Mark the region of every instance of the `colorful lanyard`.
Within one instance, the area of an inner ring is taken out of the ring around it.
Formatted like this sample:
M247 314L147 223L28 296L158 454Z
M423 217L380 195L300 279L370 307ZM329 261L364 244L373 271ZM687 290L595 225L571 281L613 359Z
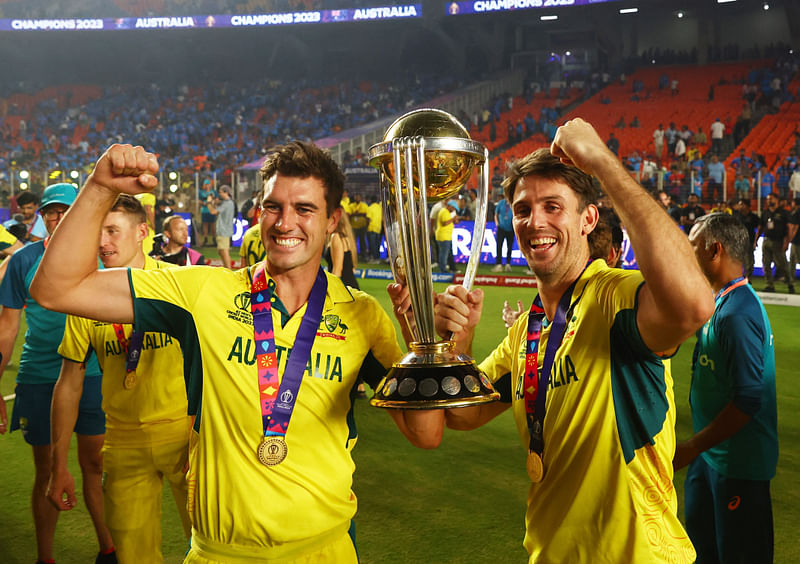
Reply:
M543 422L545 415L545 402L555 355L562 342L566 327L566 318L575 286L583 273L574 281L560 299L550 332L540 374L538 370L538 348L545 314L540 295L536 296L531 306L528 321L525 371L523 384L526 419L530 437L527 467L530 478L535 482L541 481L543 474L542 454L544 445L543 438Z
M251 306L257 355L258 381L264 438L258 448L258 460L268 466L279 464L284 460L288 451L285 438L307 364L320 322L327 289L327 279L322 268L319 269L309 297L306 311L303 317L280 382L279 377L272 314L273 294L267 283L263 263L255 270L251 290Z
M123 351L126 355L126 372L131 373L135 372L139 362L143 346L144 332L138 331L132 331L130 338L126 338L123 324L112 324L117 339L121 346Z
M745 277L742 276L730 281L719 291L715 297L715 302L736 288L745 285L749 283L749 280Z

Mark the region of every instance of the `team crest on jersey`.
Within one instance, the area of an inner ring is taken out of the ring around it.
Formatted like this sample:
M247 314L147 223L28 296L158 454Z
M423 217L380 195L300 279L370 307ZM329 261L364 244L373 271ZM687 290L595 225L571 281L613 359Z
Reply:
M234 297L234 303L239 310L250 311L251 292L244 292L239 294Z
M322 321L323 328L321 327L317 334L318 337L324 337L333 338L339 340L346 340L346 334L349 328L337 314L328 314L323 316Z
M323 320L325 325L327 329L331 332L335 331L338 326L340 321L340 317L338 315L330 314L324 316Z

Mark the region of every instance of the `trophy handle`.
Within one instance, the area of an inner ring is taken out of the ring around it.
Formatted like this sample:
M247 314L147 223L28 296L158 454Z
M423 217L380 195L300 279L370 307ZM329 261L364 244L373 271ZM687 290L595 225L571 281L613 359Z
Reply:
M478 196L473 229L470 252L470 257L465 272L462 286L469 292L472 288L479 264L485 233L486 217L488 206L489 164L489 154L488 149L484 148L484 156L483 161L480 165L480 172Z
M395 206L390 205L391 192L390 187L390 180L381 169L380 178L381 197L384 221L384 231L388 261L395 281L400 284L407 285L406 270L400 246L401 237L398 219L395 213ZM419 334L415 322L410 321L407 314L403 314L403 318L409 333L414 341L419 341Z

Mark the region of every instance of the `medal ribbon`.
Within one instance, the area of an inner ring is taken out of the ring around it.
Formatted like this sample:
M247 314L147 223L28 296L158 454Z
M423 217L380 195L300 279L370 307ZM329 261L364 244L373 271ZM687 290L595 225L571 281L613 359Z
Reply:
M135 372L140 359L143 346L144 332L138 331L132 331L130 338L126 338L124 328L122 324L112 324L113 328L118 341L126 355L126 372L129 373Z
M746 277L742 276L730 281L719 291L715 297L715 302L736 288L744 285L750 282Z
M322 312L327 289L327 279L322 268L319 269L308 301L306 311L302 319L280 383L277 362L277 357L272 317L272 291L268 286L262 262L255 271L251 288L251 306L257 355L259 398L264 436L285 436L297 398L302 380L321 319Z
M569 309L573 291L582 274L575 280L561 298L553 321L544 356L541 373L538 373L538 348L545 314L540 295L536 296L531 306L528 321L526 355L523 393L528 428L530 436L529 450L536 453L541 457L543 450L543 422L545 415L545 402L555 355L562 342L566 327L566 316Z

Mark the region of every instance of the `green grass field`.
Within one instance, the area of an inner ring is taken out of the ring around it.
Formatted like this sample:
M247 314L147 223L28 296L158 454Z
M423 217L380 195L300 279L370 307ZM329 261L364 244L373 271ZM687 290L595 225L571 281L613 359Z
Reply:
M473 563L524 562L527 556L521 545L524 529L524 512L528 480L524 468L524 452L509 412L481 429L467 433L447 431L442 446L434 451L420 451L407 443L386 414L362 401L356 407L359 441L354 453L357 468L353 484L360 503L356 521L359 552L363 563ZM800 516L800 417L800 383L793 375L800 362L800 334L796 331L799 310L785 306L767 306L775 334L779 408L779 432L781 450L778 473L772 485L775 520L775 563L800 562L795 524ZM29 501L33 468L30 450L18 433L0 438L0 490L5 498L0 503L0 563L31 563L36 555ZM81 502L74 511L61 515L56 540L57 562L75 564L93 561L96 547L89 519ZM506 334L500 317L503 301L532 300L531 291L487 287L483 319L475 346L475 356L482 359ZM688 397L692 340L685 343L672 362L678 408L678 439L689 437L691 430ZM180 562L186 546L169 493L164 496L164 526L165 562ZM364 280L361 288L376 296L388 310L384 281ZM19 342L14 361L0 383L0 390L5 395L12 392ZM681 501L685 470L675 477ZM79 475L73 455L73 472Z

